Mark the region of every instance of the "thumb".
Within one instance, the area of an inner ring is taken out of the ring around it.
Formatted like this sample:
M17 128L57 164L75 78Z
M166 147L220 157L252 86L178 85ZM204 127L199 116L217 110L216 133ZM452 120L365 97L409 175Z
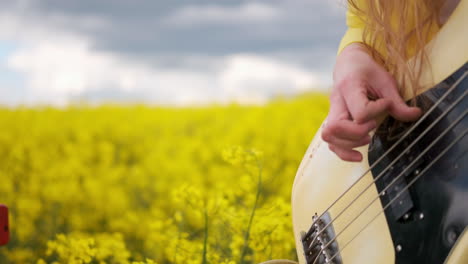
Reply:
M397 90L396 84L395 83L386 87L382 92L384 98L388 98L391 102L388 111L391 116L398 120L405 122L413 121L420 117L422 113L421 109L417 107L411 107L407 105L400 95Z

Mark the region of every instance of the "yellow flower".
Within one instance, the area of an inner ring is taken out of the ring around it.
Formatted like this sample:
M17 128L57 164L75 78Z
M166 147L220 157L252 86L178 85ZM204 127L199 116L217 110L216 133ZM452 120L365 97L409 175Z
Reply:
M239 263L242 255L245 262L256 263L272 258L295 258L295 252L291 223L289 197L294 174L312 136L327 113L328 99L322 95L306 95L292 100L279 99L262 106L217 106L186 108L105 105L99 106L75 105L61 109L46 107L0 108L0 157L0 203L8 205L10 209L11 244L0 249L0 259L6 263L73 264L97 263L101 264L212 263L232 264Z

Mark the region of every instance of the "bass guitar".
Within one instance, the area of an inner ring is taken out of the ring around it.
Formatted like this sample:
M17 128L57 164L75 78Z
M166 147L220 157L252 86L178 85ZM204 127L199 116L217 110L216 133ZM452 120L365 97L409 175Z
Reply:
M301 163L294 182L292 196L293 224L299 264L322 264L326 263L363 264L411 263L440 264L468 263L468 166L468 114L468 32L465 28L468 24L468 1L461 1L451 17L426 47L431 67L422 74L421 83L422 89L414 99L410 91L405 91L403 95L405 100L415 99L425 112L417 122L400 124L388 117L384 119L373 136L371 144L358 149L363 155L363 161L359 163L345 162L338 158L321 139L320 129L309 147Z

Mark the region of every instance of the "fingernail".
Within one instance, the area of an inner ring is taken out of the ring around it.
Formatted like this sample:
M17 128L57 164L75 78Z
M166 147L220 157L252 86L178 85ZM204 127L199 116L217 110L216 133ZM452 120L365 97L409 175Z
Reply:
M355 155L354 155L352 159L353 159L353 162L360 162L362 160L362 156L358 154L357 154Z
M366 138L365 143L366 141L366 145L367 144L371 142L371 136L368 135Z

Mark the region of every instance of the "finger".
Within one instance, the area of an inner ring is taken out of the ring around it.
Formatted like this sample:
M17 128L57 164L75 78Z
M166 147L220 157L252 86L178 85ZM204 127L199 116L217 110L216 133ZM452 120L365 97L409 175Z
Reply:
M373 101L369 100L368 93L371 89L368 83L365 81L360 80L349 84L351 86L342 89L343 95L347 107L353 120L354 120L358 123L362 123L366 122L375 118L379 115L387 111L391 104L390 100L380 99Z
M422 112L418 107L411 107L406 104L398 92L396 82L393 78L389 77L383 77L380 80L383 82L375 85L381 85L382 89L381 90L382 97L388 99L390 103L388 109L388 113L393 117L398 120L406 122L415 120L421 116Z
M347 149L351 150L351 149L369 144L371 140L371 136L367 135L366 136L358 140L350 140L339 138L332 136L328 142L330 144L340 148Z
M388 92L388 98L392 99L391 100L391 104L388 110L389 114L396 119L402 121L406 122L413 121L420 117L422 113L421 109L417 107L411 107L407 105L396 91L392 92Z
M377 125L375 120L371 120L367 122L362 124L358 124L350 120L338 120L334 121L328 121L327 126L323 129L322 134L322 139L327 142L331 141L332 137L349 140L359 140L363 138L369 134L369 132L376 128Z
M329 149L333 152L340 158L343 160L353 162L358 162L362 161L363 158L361 153L355 150L349 150L340 148L333 145L329 145Z
M329 113L327 119L327 123L329 122L333 122L341 120L345 120L350 118L349 115L345 102L341 95L341 94L336 91L334 91L330 97L330 108Z
M358 123L362 123L367 122L376 118L386 112L387 112L391 105L391 101L387 99L382 98L374 101L368 100L365 105L361 105L357 106L354 107L354 111L350 114L352 115L354 120Z

